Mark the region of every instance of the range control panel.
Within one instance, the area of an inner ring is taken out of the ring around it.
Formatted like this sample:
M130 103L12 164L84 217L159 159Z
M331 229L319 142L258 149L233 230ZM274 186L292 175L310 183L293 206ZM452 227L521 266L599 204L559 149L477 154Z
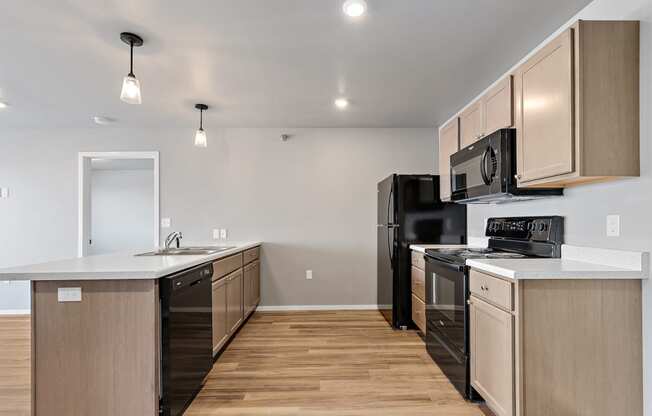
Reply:
M560 242L563 238L563 217L558 216L540 217L514 217L492 218L488 218L485 234L487 237L529 241L554 242Z

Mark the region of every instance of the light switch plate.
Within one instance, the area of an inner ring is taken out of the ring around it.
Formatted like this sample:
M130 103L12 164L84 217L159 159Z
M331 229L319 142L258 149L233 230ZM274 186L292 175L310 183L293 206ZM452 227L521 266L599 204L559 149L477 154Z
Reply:
M227 229L220 229L220 238L222 239L226 239L228 238L228 234Z
M607 236L616 237L620 236L620 215L607 215L606 220L606 232Z
M219 240L220 238L220 230L218 229L213 229L213 239L215 240Z
M9 198L9 188L3 188L5 187L1 188L0 189L0 198Z
M171 226L171 219L169 218L162 218L161 221L161 227L164 228L170 228Z
M81 302L82 298L82 292L81 287L66 287L64 288L58 288L58 302Z
M312 280L313 278L313 274L312 270L306 270L306 279L308 280Z

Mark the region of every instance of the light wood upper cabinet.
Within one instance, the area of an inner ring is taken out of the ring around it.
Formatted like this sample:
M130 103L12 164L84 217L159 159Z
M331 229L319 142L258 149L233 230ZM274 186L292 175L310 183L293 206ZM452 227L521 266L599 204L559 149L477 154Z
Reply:
M526 62L520 69L516 76L518 84L520 107L519 131L517 135L519 160L519 180L525 182L565 174L573 171L574 163L573 94L572 29L568 29Z
M514 73L515 123L517 130L517 165L519 186L560 187L627 176L639 176L639 23L632 21L578 21L520 66Z
M223 278L212 283L212 309L213 343L213 352L216 353L225 343L229 334L227 326L227 295L226 278Z
M495 85L473 103L460 113L460 149L472 144L481 138L498 130L504 128L508 128L513 126L513 99L512 76L507 76Z
M484 114L483 103L481 99L480 99L460 113L460 148L463 148L472 144L484 135Z
M439 151L438 155L440 183L440 199L443 201L450 201L451 195L450 159L450 156L459 150L459 120L457 117L439 129Z
M470 345L471 367L471 382L473 386L483 397L489 406L497 416L512 416L514 412L514 381L513 377L514 359L513 334L513 318L511 314L487 303L474 296L471 296L470 307Z
M484 113L484 135L490 134L500 129L513 127L513 103L512 76L508 76L503 79L488 91L482 98Z

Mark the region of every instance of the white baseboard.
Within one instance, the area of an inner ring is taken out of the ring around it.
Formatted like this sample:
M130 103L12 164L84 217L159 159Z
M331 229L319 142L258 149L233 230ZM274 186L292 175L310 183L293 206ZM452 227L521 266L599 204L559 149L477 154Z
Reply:
M293 305L271 306L258 306L256 310L260 311L318 311L341 310L378 310L378 305L372 304L374 305Z
M0 310L0 315L30 315L31 313L32 312L28 309L18 309L14 310Z

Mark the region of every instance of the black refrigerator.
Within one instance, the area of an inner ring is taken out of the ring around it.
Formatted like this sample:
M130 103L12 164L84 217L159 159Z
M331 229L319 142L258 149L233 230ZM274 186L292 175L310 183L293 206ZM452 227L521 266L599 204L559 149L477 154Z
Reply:
M377 294L378 308L392 327L399 329L414 327L411 317L411 254L409 246L416 243L447 244L466 244L466 205L440 202L439 193L439 177L432 175L400 175L394 174L378 183L377 246Z

